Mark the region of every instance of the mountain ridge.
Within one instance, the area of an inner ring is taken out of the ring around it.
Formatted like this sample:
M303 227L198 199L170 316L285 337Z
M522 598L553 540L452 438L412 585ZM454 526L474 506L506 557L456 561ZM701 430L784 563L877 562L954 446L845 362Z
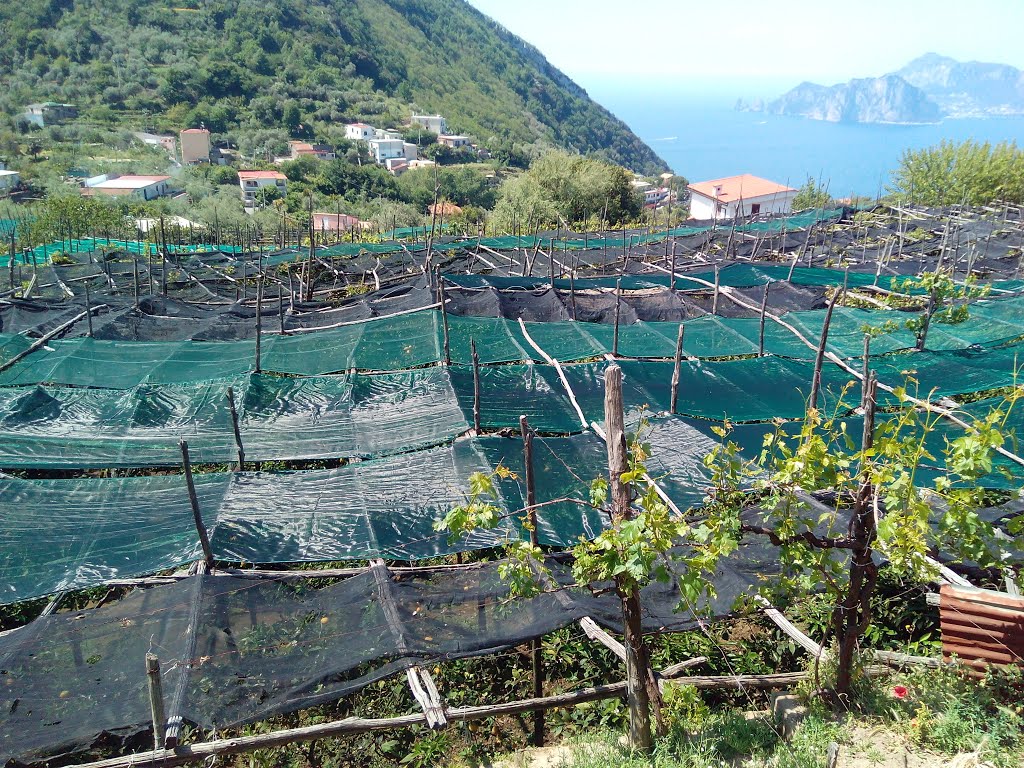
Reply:
M203 122L216 133L232 136L274 130L330 140L340 137L339 124L358 119L393 125L407 121L412 111L445 113L454 130L472 135L507 155L529 156L532 147L547 145L594 155L648 174L668 170L664 161L625 125L532 47L462 0L277 0L272 6L246 0L27 0L0 5L0 22L7 32L0 43L0 110L14 117L29 102L49 100L79 103L88 119L128 126L142 118L155 129L169 130Z

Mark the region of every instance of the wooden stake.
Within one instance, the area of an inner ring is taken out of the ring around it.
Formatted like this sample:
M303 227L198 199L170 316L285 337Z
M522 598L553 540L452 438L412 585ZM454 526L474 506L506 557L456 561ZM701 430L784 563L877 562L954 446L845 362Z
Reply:
M280 334L285 335L284 309L283 300L283 285L279 284L278 287L278 314Z
M719 301L720 289L720 268L717 263L714 268L714 288L713 295L712 314L716 316Z
M443 279L438 268L436 272L438 283L438 289L440 306L443 328L443 355L444 365L449 366L451 365L449 328L446 305L446 297L444 283Z
M833 296L828 305L825 316L819 344L816 355L812 383L812 387L809 402L809 409L816 409L818 397L820 390L822 368L827 342L829 328L834 308L841 293L837 291Z
M630 747L642 752L650 752L653 744L651 727L650 700L647 684L649 660L643 639L639 592L634 588L621 595L626 653L627 701L630 717ZM605 429L606 433L611 505L613 524L632 518L629 487L620 479L628 470L627 448L625 434L621 367L613 364L605 370ZM621 578L617 582L621 588Z
M242 471L244 465L245 457L243 445L240 432L240 427L233 387L227 387L227 397L229 405L230 414L232 422L238 462L237 471Z
M255 324L255 353L254 369L255 373L261 373L261 346L262 324L263 284L263 277L261 274L257 279L257 296Z
M474 395L473 410L474 430L478 436L481 432L481 417L480 413L481 403L481 394L480 365L475 340L471 338L470 340L473 371L473 391Z
M680 323L678 330L674 361L674 366L671 385L670 414L677 414L678 393L681 375L681 364L684 338L685 328L684 324Z
M134 304L137 309L139 306L139 296L140 292L138 255L133 253L133 266Z
M88 279L84 283L85 294L86 312L87 324L88 328L87 335L92 338L93 334L93 329L90 294Z
M621 275L616 283L616 301L614 315L613 344L612 351L613 357L618 357L619 329L620 319L621 293Z
M527 494L526 502L527 508L527 516L531 546L538 547L538 541L535 484L534 480L532 447L533 435L530 429L525 415L521 415L519 420L524 449L524 471ZM531 652L534 698L543 697L544 669L543 665L541 639L531 641ZM532 742L534 746L544 746L544 710L535 710L533 714L533 727Z
M676 268L676 243L673 239L671 253L670 276L669 289L674 292L675 288Z
M760 309L759 334L759 356L764 356L765 342L765 332L766 312L769 294L770 283L765 283L763 297Z
M151 715L153 730L154 749L159 750L163 749L166 729L166 720L163 697L161 675L159 659L156 655L147 652L145 659Z
M180 442L184 472L195 525L198 533L206 564L208 568L212 568L213 558L211 546L206 527L203 522L191 468L188 443L182 438Z

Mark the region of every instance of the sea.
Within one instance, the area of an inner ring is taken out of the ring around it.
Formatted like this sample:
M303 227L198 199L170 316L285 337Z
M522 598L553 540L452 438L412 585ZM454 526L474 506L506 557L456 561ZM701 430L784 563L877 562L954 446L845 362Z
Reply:
M834 198L884 195L905 151L932 146L944 140L1013 141L1024 149L1024 116L944 120L941 124L911 125L873 124L842 124L735 110L737 99L774 98L796 83L727 83L713 90L669 81L630 82L622 79L606 79L585 83L590 95L622 120L679 174L692 182L749 173L799 188L810 176L826 185Z

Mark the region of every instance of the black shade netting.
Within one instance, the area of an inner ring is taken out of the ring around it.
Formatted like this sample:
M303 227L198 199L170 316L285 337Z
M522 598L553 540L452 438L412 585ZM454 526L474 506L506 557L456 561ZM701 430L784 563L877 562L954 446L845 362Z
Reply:
M150 717L144 659L148 651L160 657L166 714L206 728L226 728L330 702L415 665L500 652L589 616L613 632L622 629L621 607L615 595L574 588L546 592L530 599L511 599L494 562L475 567L397 574L379 566L328 587L316 588L312 581L195 576L171 585L136 591L118 603L91 610L47 616L0 638L0 760L28 761L49 755L80 751L146 730ZM739 599L777 569L772 548L745 546L724 561L714 581L716 593L700 615L676 610L681 598L673 582L655 583L642 590L643 622L648 632L694 629L701 620L727 616ZM550 586L572 582L570 567L549 557Z

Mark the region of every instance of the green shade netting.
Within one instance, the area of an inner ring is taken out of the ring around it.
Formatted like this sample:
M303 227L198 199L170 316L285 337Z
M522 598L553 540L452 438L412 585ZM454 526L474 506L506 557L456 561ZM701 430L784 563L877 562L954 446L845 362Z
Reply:
M0 496L3 500L4 524L0 528L0 603L10 603L59 591L97 585L114 578L138 576L181 565L202 557L186 488L181 476L160 477L29 481L0 476ZM230 482L229 475L196 475L196 488L201 509L217 510Z
M374 457L447 443L469 428L445 369L433 368L378 376L350 375L294 379L261 375L186 385L143 386L126 390L109 390L32 387L0 389L0 467L64 468L174 466L182 462L178 439L188 440L192 461L199 463L235 462L237 453L227 394L228 386L234 390L242 443L247 461L291 460L348 457Z
M464 500L472 473L491 473L499 463L522 472L522 441L514 438L492 437L458 441L448 446L352 464L336 469L299 472L196 474L198 501L217 559L253 563L329 561L378 557L403 560L424 558L500 545L509 537L527 537L515 512L523 507L522 488L508 479L499 483L498 506L504 519L496 530L478 532L453 543L432 524ZM131 478L27 481L0 475L0 493L9 505L0 534L0 603L15 602L60 590L87 587L113 579L174 567L201 556L184 479L178 475ZM592 479L606 472L606 448L591 432L565 438L538 438L535 444L535 481L539 500L586 499ZM699 503L703 493L703 470L699 467L710 441L688 425L655 420L649 439L660 455L651 462L652 473L671 473L663 485L680 508ZM545 545L568 546L601 530L602 517L593 510L568 501L538 511L540 541Z
M110 388L128 388L145 383L182 383L243 375L255 369L255 344L251 341L225 342L127 342L78 338L54 341L0 373L0 386L47 383ZM261 367L264 371L307 376L351 371L395 371L435 364L443 360L443 319L438 311L420 311L315 332L262 338ZM530 343L518 322L497 318L447 316L451 361L470 364L470 341L476 341L481 364L540 361L545 358ZM1024 335L1024 297L972 303L970 319L955 326L933 323L928 339L929 350L950 350L1003 342ZM759 347L759 320L755 318L729 318L707 315L685 322L684 354L691 357L708 358L756 355ZM525 324L527 335L554 359L569 362L599 357L613 351L614 326L594 323L556 322ZM888 319L904 319L908 316L897 312L836 308L830 328L829 351L846 358L861 357L865 326L879 327ZM629 358L672 359L679 323L640 322L619 327L618 355ZM765 329L765 353L805 360L813 359L816 351L779 324L769 321ZM813 345L819 340L825 311L788 312L782 317ZM874 338L871 350L875 355L914 347L913 335L904 329ZM10 356L27 347L25 337L0 335L0 355Z
M520 415L526 415L529 424L535 431L550 433L567 433L578 432L584 428L569 400L565 390L553 367L544 365L506 365L480 368L480 420L482 428L488 430L507 428L518 429ZM454 366L450 369L451 379L464 413L471 424L473 420L474 387L472 367Z

